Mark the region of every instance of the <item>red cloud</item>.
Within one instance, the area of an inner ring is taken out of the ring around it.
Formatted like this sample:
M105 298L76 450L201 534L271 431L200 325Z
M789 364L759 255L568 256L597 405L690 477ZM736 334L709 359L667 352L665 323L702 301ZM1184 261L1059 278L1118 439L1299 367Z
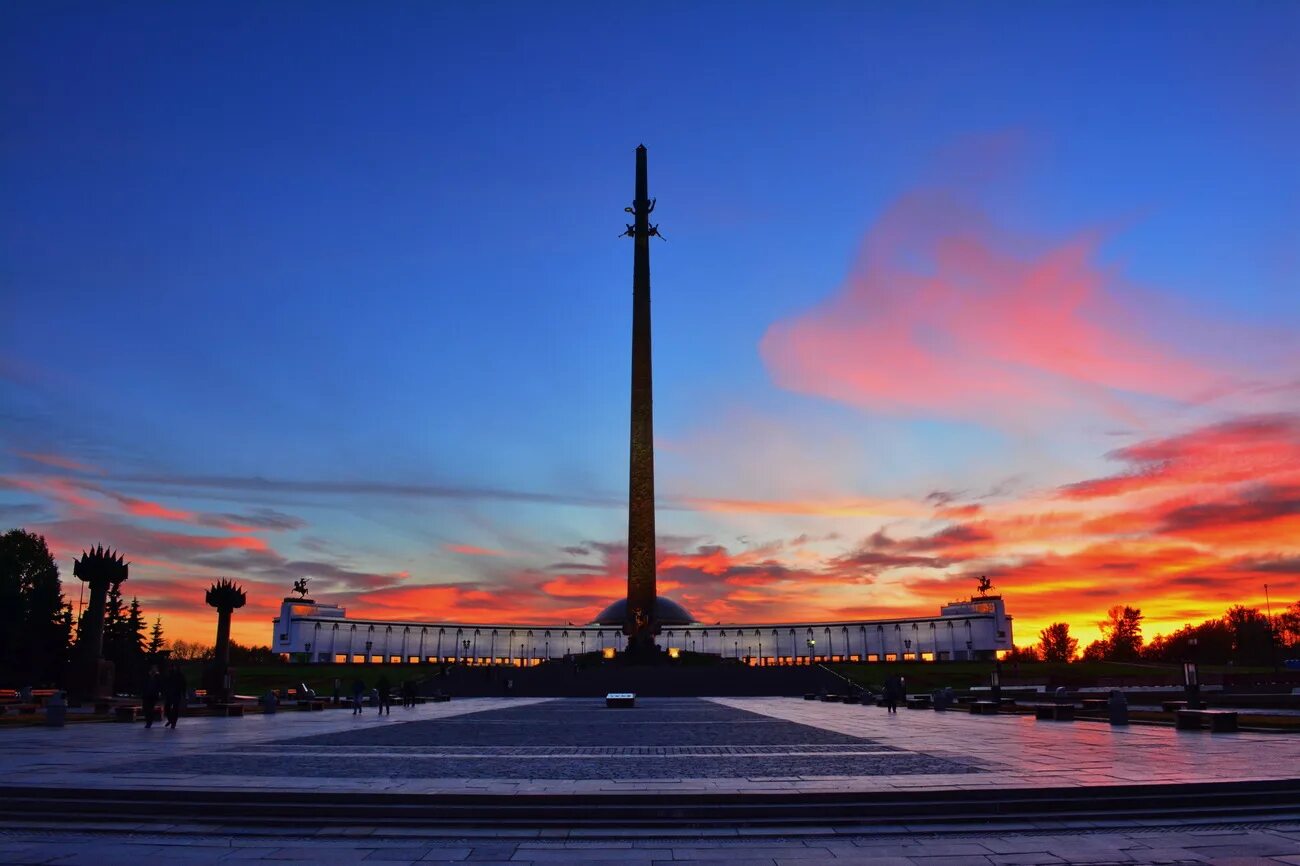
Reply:
M1201 428L1181 435L1144 442L1112 452L1110 458L1130 464L1130 469L1122 474L1067 485L1060 490L1061 496L1079 500L1119 495L1151 488L1195 484L1223 485L1247 481L1300 479L1300 415L1269 415L1242 418Z

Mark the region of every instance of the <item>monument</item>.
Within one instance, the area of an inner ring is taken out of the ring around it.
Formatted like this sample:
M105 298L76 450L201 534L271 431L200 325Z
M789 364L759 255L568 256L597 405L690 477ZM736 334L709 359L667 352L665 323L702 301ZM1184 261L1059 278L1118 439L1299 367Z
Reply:
M649 242L659 231L648 220L656 202L648 196L647 149L641 144L636 151L635 197L631 207L625 209L635 218L625 233L634 239L633 301L629 491L627 555L627 598L622 632L628 637L627 653L634 660L650 659L656 654L655 637L660 627L656 615L656 552L653 429L653 405Z
M129 566L122 555L101 546L83 552L82 557L74 562L73 575L90 587L89 603L81 622L78 652L79 658L70 685L73 696L81 700L101 700L112 696L115 670L113 663L102 658L107 593L110 586L119 584L128 578Z
M244 607L247 597L243 589L228 579L222 579L212 584L206 593L205 600L208 605L217 609L218 622L213 661L205 676L205 684L210 700L217 703L227 703L233 698L233 679L230 667L230 629L233 610Z

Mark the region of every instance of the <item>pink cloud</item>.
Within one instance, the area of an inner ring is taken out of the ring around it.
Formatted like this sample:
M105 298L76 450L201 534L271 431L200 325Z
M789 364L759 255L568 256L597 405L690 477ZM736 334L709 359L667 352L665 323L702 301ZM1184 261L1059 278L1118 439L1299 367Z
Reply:
M907 195L894 204L867 235L858 266L835 295L809 311L770 326L759 347L772 377L781 387L879 411L1001 421L1088 403L1125 416L1125 399L1137 395L1177 401L1192 401L1223 385L1225 376L1144 333L1111 288L1117 280L1096 262L1097 239L1086 234L1045 245L997 231L986 216L953 192L923 191Z

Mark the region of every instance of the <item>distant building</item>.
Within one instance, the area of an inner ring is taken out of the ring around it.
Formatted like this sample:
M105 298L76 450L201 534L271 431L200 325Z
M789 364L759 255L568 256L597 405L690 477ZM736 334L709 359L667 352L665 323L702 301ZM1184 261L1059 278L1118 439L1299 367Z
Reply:
M1012 620L1000 596L986 596L944 604L938 616L896 619L713 625L695 622L683 608L661 597L655 601L672 606L655 612L662 629L655 642L671 656L681 652L708 653L765 665L808 664L812 662L962 661L994 658L997 652L1012 649ZM621 600L607 608L587 625L393 621L348 618L344 607L286 597L274 625L273 648L286 659L314 663L528 665L596 651L611 656L624 647Z

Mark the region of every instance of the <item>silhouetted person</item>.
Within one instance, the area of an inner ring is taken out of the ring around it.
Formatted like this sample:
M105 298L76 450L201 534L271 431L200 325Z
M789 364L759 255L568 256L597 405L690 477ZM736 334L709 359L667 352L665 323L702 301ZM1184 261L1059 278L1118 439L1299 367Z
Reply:
M896 714L898 701L903 697L905 691L902 678L897 674L892 674L885 679L884 688L884 692L885 704L888 712Z
M387 714L391 714L391 686L386 676L381 674L377 682L376 687L378 707L378 714L382 715Z
M354 680L352 687L353 697L354 715L362 712L363 701L365 689L365 685L362 679L359 677Z
M162 684L162 691L164 702L164 714L166 718L166 727L175 728L178 720L181 705L185 699L188 686L184 675L179 666L173 665L168 672Z
M156 667L150 667L142 691L142 708L145 718L145 728L152 728L154 716L162 689L162 679Z

